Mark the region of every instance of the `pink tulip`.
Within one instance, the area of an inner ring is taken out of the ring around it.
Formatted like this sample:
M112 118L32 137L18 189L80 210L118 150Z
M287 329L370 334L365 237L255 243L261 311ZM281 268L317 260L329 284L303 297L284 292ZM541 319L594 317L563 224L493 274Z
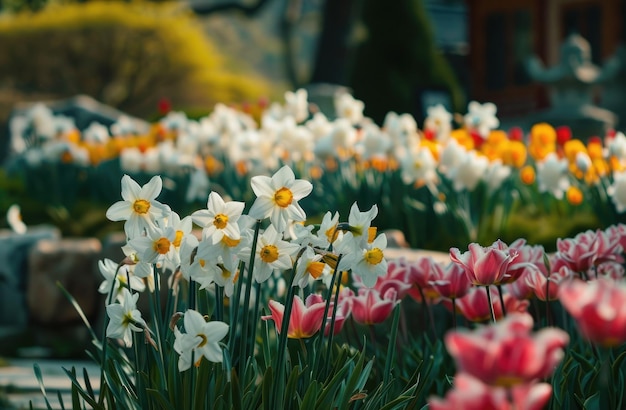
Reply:
M455 376L453 389L448 391L444 400L432 397L428 401L430 410L542 410L551 398L552 388L548 383L533 383L512 387L508 395L506 389L499 387L488 386L470 375L465 373L460 373ZM512 402L508 401L510 396Z
M331 303L323 335L328 336L330 332L330 328L333 314L335 315L335 320L333 330L333 334L338 334L342 329L346 319L350 316L352 308L352 298L354 297L354 293L351 289L346 287L340 291L338 302L338 308L336 312L334 312L334 304ZM320 294L311 294L307 300L310 304L321 303L326 303Z
M467 295L461 298L456 301L457 310L468 320L472 322L483 322L491 320L491 311L486 292L485 287L471 287ZM504 293L503 296L506 313L517 312L521 313L526 312L530 302L526 300L518 300L508 293ZM500 300L498 289L494 287L489 287L490 294L496 321L502 319L504 316Z
M360 288L358 296L352 297L352 316L357 323L369 325L381 323L385 321L390 315L395 305L399 303L396 292L391 288L382 297L376 289Z
M608 347L616 346L626 342L626 285L606 278L600 278L596 280L586 282L576 279L562 284L559 294L559 298L563 306L577 322L581 333L592 342Z
M421 256L414 261L408 262L408 273L407 280L411 287L408 291L408 294L415 300L421 302L424 297L428 303L432 304L436 303L440 299L440 295L434 288L430 281L435 280L434 273L434 266L436 263L431 256Z
M312 337L320 329L325 308L326 301L317 302L313 294L307 298L306 306L300 297L296 295L294 298L289 323L287 338L300 339ZM280 333L284 314L284 305L274 300L270 300L269 307L272 315L262 316L262 320L274 320L277 332Z
M503 289L508 293L518 300L526 300L534 298L534 290L530 287L526 281L526 276L527 278L531 270L525 270L525 272L514 282L503 285Z
M554 371L564 354L563 349L569 341L569 336L565 331L555 328L545 328L537 332L534 336L530 334L533 326L533 318L528 314L515 312L510 314L503 320L495 324L482 327L472 332L462 331L452 331L447 333L444 340L448 351L455 360L459 371L468 373L489 385L507 387L523 384L547 377Z
M517 249L509 249L500 241L496 241L491 247L483 247L476 243L470 243L468 247L468 251L461 254L458 248L450 248L450 256L452 261L462 266L467 274L469 279L474 285L487 286L502 283L507 277L507 271L511 262L519 255Z
M527 245L525 239L518 239L509 246L510 249L515 249L519 255L512 261L507 270L507 275L501 283L508 284L518 282L519 278L529 271L537 271L544 272L547 277L547 268L544 261L545 251L543 246L537 245L535 246Z
M563 239L559 238L556 243L559 262L567 264L573 271L578 272L586 273L594 264L599 255L600 241L598 241L596 232L589 230L588 231L580 233L573 238L569 238ZM557 269L561 266L557 266L552 269Z
M532 290L534 295L541 301L550 301L557 300L560 284L574 276L574 272L567 266L562 266L559 270L551 273L549 277L547 277L542 273L538 271L531 271L526 275L525 280L528 285Z
M466 295L469 291L471 284L462 266L455 263L450 263L444 266L442 264L434 262L432 273L429 283L442 297L450 299L457 299Z

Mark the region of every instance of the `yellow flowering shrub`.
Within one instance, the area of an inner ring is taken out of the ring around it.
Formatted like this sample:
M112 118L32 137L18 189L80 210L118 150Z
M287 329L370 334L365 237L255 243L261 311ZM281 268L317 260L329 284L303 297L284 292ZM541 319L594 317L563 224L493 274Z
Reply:
M0 19L0 86L23 90L37 90L64 97L82 93L134 115L146 117L155 113L159 99L168 98L174 109L210 109L218 102L226 103L248 101L269 96L270 85L251 73L237 74L203 32L198 20L180 4L136 2L95 2L77 4L51 5L39 13L22 13Z

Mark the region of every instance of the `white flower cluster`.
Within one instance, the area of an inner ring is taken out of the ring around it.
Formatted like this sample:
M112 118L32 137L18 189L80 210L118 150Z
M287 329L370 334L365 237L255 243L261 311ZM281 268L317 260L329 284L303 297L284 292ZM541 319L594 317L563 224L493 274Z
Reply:
M132 344L132 332L147 330L148 326L136 306L138 292L155 289L155 284L160 282L159 274L169 270L173 278L168 282L175 293L182 278L199 284L201 289L221 288L228 298L232 295L239 276L238 267L253 261L253 280L260 285L272 278L277 282L282 272L297 267L293 273L293 286L305 287L320 279L329 287L333 270L352 271L365 286L374 287L378 278L387 273L387 263L383 255L387 242L385 234L376 236L376 230L370 225L379 212L375 206L365 212L360 211L356 203L352 207L347 223L339 224L339 214L326 213L319 227L304 224L307 217L298 202L312 191L312 183L296 178L290 167L284 165L272 176L254 176L251 181L256 198L246 215L244 202L226 201L215 191L208 195L207 207L182 218L156 200L162 188L161 176L154 176L145 186L140 186L126 174L121 181L121 200L111 205L106 214L112 221L123 221L128 243L123 248L128 260L119 266L109 260L100 261L100 270L105 279L98 291L109 295L107 337L122 339L127 347ZM174 328L176 339L174 346L179 355L179 370L185 370L202 356L215 363L222 360L219 342L229 331L226 323L207 322L196 310L184 312L184 329ZM257 230L267 218L269 222L261 232ZM193 232L194 224L202 230L201 234ZM332 259L322 259L332 254Z
M35 106L23 116L14 118L11 125L14 152L23 154L28 164L35 166L43 161L68 161L87 166L94 158L93 151L88 148L95 145L106 146L115 138L122 172L132 174L143 172L154 175L177 175L182 171L191 174L187 202L207 197L209 190L209 178L205 161L208 156L234 164L238 164L252 176L276 171L284 163L291 164L301 161L322 161L329 157L344 159L354 157L365 160L394 158L401 165L404 179L410 182L418 181L428 184L437 183L437 167L446 168L455 180L454 186L471 190L483 175L491 179L490 186L495 186L505 173L500 166L456 147L451 147L443 154L450 158L446 163L438 164L430 151L420 143L423 136L412 115L389 112L381 127L363 114L364 104L345 91L335 96L335 118L311 109L306 90L301 89L294 92L286 92L284 103L275 102L263 111L258 123L250 115L222 104L217 104L211 114L196 120L189 119L183 112L170 112L157 123L158 132L175 138L160 137L150 143L123 143L127 139L148 132L137 129L129 119L124 117L108 128L94 122L79 137L81 141L76 141L77 131L72 119L55 115L43 105ZM499 125L493 104L480 104L472 101L465 119L466 127L484 137ZM453 116L442 105L429 108L423 130L434 133L437 142L446 147L450 139ZM25 138L27 134L37 145Z

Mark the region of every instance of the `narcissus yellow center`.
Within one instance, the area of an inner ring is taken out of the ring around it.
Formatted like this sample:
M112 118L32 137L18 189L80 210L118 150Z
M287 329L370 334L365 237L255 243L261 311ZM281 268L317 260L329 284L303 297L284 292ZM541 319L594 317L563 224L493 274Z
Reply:
M368 264L375 265L379 264L383 259L383 252L381 249L377 248L372 248L374 249L367 250L364 257L365 260Z
M225 244L227 246L233 248L231 247L236 247L241 241L241 239L232 239L226 235L225 234L222 238L221 242Z
M163 237L154 242L153 247L153 248L156 252L160 254L164 254L168 253L170 249L171 243L167 238Z
M277 246L271 245L265 245L260 251L260 256L262 261L266 263L271 263L277 260L279 255Z
M206 336L203 334L198 334L197 336L201 338L201 341L198 347L202 347L206 345L208 341Z
M325 265L325 263L317 261L310 263L307 268L307 272L315 279L317 279L322 275Z
M327 238L329 243L333 243L337 237L337 226L335 223L335 225L326 230L325 234Z
M175 238L173 242L173 245L178 248L179 246L180 248L180 244L183 237L183 231L177 229Z
M368 230L368 243L372 243L375 240L377 232L377 227L370 227Z
M293 196L292 191L285 187L281 188L275 192L274 199L276 204L281 207L284 208L288 207L292 202L293 200Z
M229 219L227 215L223 214L217 214L214 218L214 219L213 223L216 228L220 229L224 229L227 225Z
M136 213L141 214L147 214L150 208L150 203L149 201L142 199L138 199L140 200L136 200L133 204L133 209Z

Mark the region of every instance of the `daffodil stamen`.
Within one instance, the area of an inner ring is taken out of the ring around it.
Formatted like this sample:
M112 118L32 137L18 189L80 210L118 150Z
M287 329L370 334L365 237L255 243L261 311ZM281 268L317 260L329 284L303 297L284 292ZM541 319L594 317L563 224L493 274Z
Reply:
M200 348L206 345L208 341L206 336L203 334L196 335L202 339L200 343L196 346Z
M168 253L170 249L171 243L168 238L162 237L155 241L153 246L155 251L160 254L166 254Z
M216 228L220 229L224 229L227 226L229 218L227 215L220 213L221 214L217 214L214 218L213 224Z
M383 259L384 255L382 250L378 248L373 248L371 249L366 251L364 258L367 263L372 265L376 265L380 263Z
M133 204L133 209L136 213L141 214L145 214L149 212L150 206L151 206L149 201L142 199L137 199Z
M276 246L272 245L266 245L261 249L260 254L261 260L266 263L271 263L277 260L279 255L278 253L278 249Z
M280 207L285 208L292 204L293 200L293 194L291 190L285 187L283 187L275 192L274 199L276 204Z

